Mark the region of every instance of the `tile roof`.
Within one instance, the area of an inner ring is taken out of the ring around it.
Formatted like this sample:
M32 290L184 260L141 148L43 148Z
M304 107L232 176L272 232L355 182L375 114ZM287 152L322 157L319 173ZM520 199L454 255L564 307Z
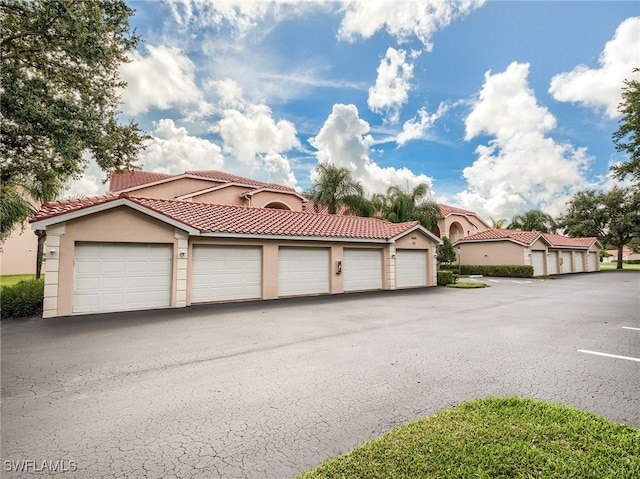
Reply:
M294 188L272 183L266 183L250 179L215 170L195 170L184 172L187 175L197 176L218 181L224 182L239 183L260 188L267 188L285 191L291 191L295 192Z
M567 247L588 248L592 246L597 240L597 238L593 237L571 238L566 236L556 234L544 233L542 234L548 241L552 246L561 247Z
M531 244L543 234L535 231L526 231L503 229L490 229L485 231L479 232L462 238L457 242L468 242L488 240L512 240L527 245Z
M109 191L113 193L159 181L173 179L178 179L186 175L198 177L224 183L239 183L260 188L268 188L282 191L293 192L297 191L293 188L276 184L262 182L215 170L194 170L175 175L134 170L133 171L117 172L112 172L110 178L110 184Z
M115 192L150 183L173 177L175 175L136 170L119 172L113 171L110 175L110 179L109 192Z
M441 204L438 205L438 206L443 217L453 213L465 215L476 215L476 213L472 211L452 206Z
M126 199L130 201L201 232L268 235L330 237L378 240L389 240L419 225L417 221L402 223L390 223L382 220L352 216L342 216L264 208L256 208L232 205L221 205L174 200L136 197L123 194L48 203L44 204L38 214L31 222L39 221L121 199Z
M536 231L527 231L503 229L489 229L460 239L457 243L464 242L470 242L488 240L511 240L528 246L542 236L552 247L585 248L591 247L598 239L594 237L574 238L556 234L544 233Z

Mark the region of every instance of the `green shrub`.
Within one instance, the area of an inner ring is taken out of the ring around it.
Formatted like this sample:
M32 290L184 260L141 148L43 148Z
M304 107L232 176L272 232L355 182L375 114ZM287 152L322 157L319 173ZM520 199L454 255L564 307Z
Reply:
M533 277L533 273L534 271L532 266L518 265L464 265L464 264L459 267L456 265L442 269L450 269L458 273L458 268L460 268L460 274L465 275L478 275L500 277L515 277L528 278Z
M640 264L640 260L625 260L627 261L623 261L623 263L630 264Z
M445 286L449 284L454 284L455 282L455 277L452 271L442 270L438 270L437 273L437 285L441 286Z
M0 289L0 315L2 319L27 317L41 314L44 294L44 279L23 281L11 286L5 286Z

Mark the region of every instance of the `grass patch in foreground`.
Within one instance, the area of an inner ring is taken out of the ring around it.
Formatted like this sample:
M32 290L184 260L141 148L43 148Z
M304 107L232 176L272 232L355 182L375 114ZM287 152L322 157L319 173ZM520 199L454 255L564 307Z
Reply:
M509 397L505 398L490 398L466 402L428 417L421 418L399 427L384 435L363 444L349 453L329 460L320 466L301 475L298 479L333 478L339 479L362 478L372 479L477 478L640 478L640 430L624 425L611 422L601 417L569 407L528 399Z
M466 289L470 289L485 288L486 284L485 283L475 282L462 282L458 281L457 283L445 285L449 288Z
M30 280L35 279L35 274L24 274L22 275L0 275L0 287L7 286L11 286L16 284L21 281L26 280Z

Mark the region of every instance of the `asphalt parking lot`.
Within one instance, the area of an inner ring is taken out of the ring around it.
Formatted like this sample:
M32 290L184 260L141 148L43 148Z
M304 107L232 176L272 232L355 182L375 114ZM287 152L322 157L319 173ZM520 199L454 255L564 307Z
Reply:
M58 467L58 477L99 478L281 478L290 477L405 422L476 397L517 395L569 404L640 428L640 273L604 273L568 275L555 280L526 280L488 279L491 288L468 290L440 288L196 307L186 309L5 322L1 325L1 405L2 477L49 477L48 470Z

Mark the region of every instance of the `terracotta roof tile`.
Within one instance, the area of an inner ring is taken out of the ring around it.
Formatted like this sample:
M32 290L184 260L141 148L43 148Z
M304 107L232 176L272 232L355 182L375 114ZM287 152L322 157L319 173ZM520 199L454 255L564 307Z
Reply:
M119 172L113 171L110 175L110 180L109 191L114 192L121 191L130 188L170 178L175 175L136 170Z
M472 211L452 206L441 204L438 205L438 206L443 217L448 215L454 213L465 215L471 214L472 215L476 215L476 213Z
M457 242L467 242L487 240L513 240L523 244L532 244L542 233L534 231L526 231L503 229L490 229L485 231L480 232L464 237Z
M219 205L175 200L133 197L123 194L75 200L54 202L43 205L37 216L32 221L38 221L124 198L199 231L218 233L332 237L387 240L419 225L418 221L402 223L391 223L377 219L352 216L342 216L264 208L258 208L230 205Z
M545 233L542 235L548 240L551 245L559 247L579 247L588 248L592 246L597 240L597 238L593 237L572 238L561 235Z
M255 186L261 188L267 188L285 191L296 191L293 188L272 183L266 183L235 175L215 170L195 170L184 172L188 175L198 176L223 182L241 183L246 185Z

